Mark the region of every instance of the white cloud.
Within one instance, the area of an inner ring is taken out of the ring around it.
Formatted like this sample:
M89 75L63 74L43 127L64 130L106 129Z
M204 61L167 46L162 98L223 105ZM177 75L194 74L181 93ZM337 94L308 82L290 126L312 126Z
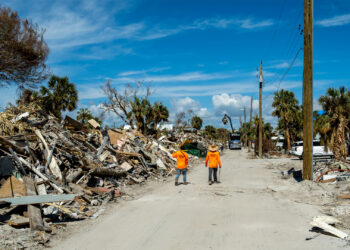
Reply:
M271 20L266 20L258 21L254 19L250 18L243 19L233 18L212 18L208 19L201 19L195 20L192 24L188 25L181 25L174 28L162 28L156 25L155 28L151 29L144 33L138 39L145 40L150 40L157 39L177 34L184 31L193 30L205 30L211 28L223 29L232 28L248 30L260 29L268 27L273 25L275 23Z
M327 27L341 26L346 25L350 23L350 14L345 14L347 15L342 15L334 16L334 17L321 20L317 21L316 24L320 26Z
M275 23L271 20L255 21L251 19L240 20L241 26L241 28L246 29L255 29L268 27L273 25Z
M234 94L230 95L226 93L225 93L218 95L214 95L212 98L213 108L214 106L214 111L217 116L222 116L225 114L227 114L232 117L236 117L243 116L243 110L245 106L247 110L247 112L250 108L251 100L251 96L243 96L239 94ZM253 100L253 108L254 110L258 108L258 102L257 100Z
M174 85L155 84L151 84L151 87L154 92L153 96L158 97L176 97L199 96L208 96L217 95L223 93L237 94L248 93L253 93L257 92L257 88L258 84L251 81L234 81L230 82L205 84L186 84L182 85L178 84ZM103 82L98 83L79 85L78 87L80 100L89 99L97 99L106 97L100 88L103 84ZM112 86L119 86L124 87L124 85L116 84L112 81ZM271 91L277 89L277 87L267 90Z
M233 76L232 73L212 73L192 72L187 72L189 73L184 73L177 75L157 75L153 76L147 75L142 76L126 77L121 77L113 79L111 79L119 83L125 83L129 82L142 81L158 83L175 82L201 81L212 80L229 78ZM132 75L136 74L135 75L142 73L143 72L127 72L127 74Z
M199 116L203 119L207 118L211 115L208 109L209 108L202 107L200 102L193 99L189 97L184 97L186 98L174 99L171 101L170 120L174 121L175 119L175 115L178 113L184 112L187 114L190 110L192 111L194 115L198 115Z
M143 70L138 70L122 72L117 75L121 76L125 76L138 75L143 75L150 72L160 72L170 69L170 67L156 67L158 68L154 68Z
M317 99L314 99L313 105L313 109L314 111L316 110L320 111L318 110L323 110L322 106L321 105Z

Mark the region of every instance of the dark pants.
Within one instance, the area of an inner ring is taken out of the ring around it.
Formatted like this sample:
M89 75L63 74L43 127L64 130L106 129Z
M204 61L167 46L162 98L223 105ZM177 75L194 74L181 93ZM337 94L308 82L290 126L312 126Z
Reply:
M218 168L209 168L209 181L212 181L212 175L214 179L214 181L217 181L217 172Z

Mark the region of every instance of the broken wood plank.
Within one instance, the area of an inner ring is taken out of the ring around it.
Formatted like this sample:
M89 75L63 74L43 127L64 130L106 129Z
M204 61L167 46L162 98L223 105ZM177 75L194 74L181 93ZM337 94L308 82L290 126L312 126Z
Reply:
M53 183L43 174L29 163L22 158L21 157L19 158L21 162L28 166L30 170L31 170L40 177L46 181L48 181L48 184L54 188L56 190L61 193L64 193L64 191L59 187L55 184Z
M28 214L30 227L32 231L37 230L43 230L44 226L43 220L41 214L41 209L40 204L28 204ZM25 197L29 197L31 196L36 197L37 192L36 191L35 187L34 182L31 178L27 177L24 177L25 187L26 185L26 191L28 196L23 196ZM11 201L11 205L15 205L12 203ZM17 198L12 198L15 199L19 199Z
M322 180L319 182L323 183L329 183L333 182L337 180L336 178L330 178L332 179Z
M99 128L100 126L100 125L96 120L92 119L88 120L88 122L91 126L95 128Z
M8 140L4 137L0 136L0 144L2 144L7 145L7 146L12 148L15 151L20 154L25 155L26 152L24 148L18 147L15 143L15 142Z
M319 217L314 217L312 222L311 223L312 226L323 229L323 230L340 238L343 239L347 238L349 235L342 231L328 224L332 224L339 223L339 222L336 218L328 216L317 216Z
M29 218L24 217L22 218L11 220L9 220L7 221L8 225L9 225L16 228L22 227L26 227L29 226L30 223Z
M25 184L13 176L11 176L11 177L7 179L0 189L0 198L3 198L17 196L24 196L26 195L26 191Z
M123 162L119 167L123 169L124 171L128 171L132 169L133 167L127 162Z
M35 195L18 197L10 198L12 197L6 198L1 198L0 201L11 203L11 206L21 205L36 204L51 202L66 201L73 200L76 195L77 197L77 194L61 194L55 195L50 194L46 195Z
M67 115L66 114L64 121L64 125L67 127L72 127L75 129L73 130L79 131L84 129L84 125L76 120Z
M98 148L97 157L99 157L102 152L102 151L106 145L108 141L108 136L105 136L101 145L99 149Z
M42 182L45 181L41 178L37 178L39 177L35 176L36 178L36 182L38 193L40 195L46 195L47 193L46 188L44 183L40 184L37 184L37 181L38 182Z
M52 159L49 163L49 167L52 173L60 180L62 180L62 174L56 161L55 157L52 157ZM50 152L47 142L46 142L41 133L39 130L35 130L35 134L36 134L43 144L45 148L46 152ZM49 157L49 155L46 156Z
M44 203L45 205L52 206L57 208L61 211L67 214L70 214L71 216L72 212L72 211L67 208L63 206L48 202L49 203Z
M343 196L338 196L338 198L343 199L350 199L350 195L341 195Z

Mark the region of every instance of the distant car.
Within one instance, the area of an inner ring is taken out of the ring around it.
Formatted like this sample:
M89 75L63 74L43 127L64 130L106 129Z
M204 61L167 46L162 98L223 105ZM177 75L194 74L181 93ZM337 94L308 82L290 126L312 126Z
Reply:
M314 140L313 143L313 156L316 157L329 157L333 158L333 152L330 151L326 152L324 146L321 145L319 140ZM297 141L299 142L295 142L292 146L292 148L290 152L291 154L297 156L301 159L303 158L303 141Z
M276 149L277 151L281 151L284 147L284 137L282 136L275 136L271 137L271 139L275 144Z

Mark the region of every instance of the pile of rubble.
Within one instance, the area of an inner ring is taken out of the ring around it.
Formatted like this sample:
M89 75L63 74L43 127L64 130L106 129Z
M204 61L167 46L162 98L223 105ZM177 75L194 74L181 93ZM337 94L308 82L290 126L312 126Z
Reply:
M0 244L7 247L25 247L22 241L14 242L7 237L8 233L5 229L22 228L36 232L31 239L36 239L43 245L47 240L45 233L51 233L53 229L68 220L77 220L97 216L100 207L115 198L123 195L122 188L127 185L144 183L147 179L158 178L165 178L174 173L176 161L172 158L171 151L188 136L180 135L182 141L178 142L179 136L173 140L165 136L158 139L147 137L136 131L129 131L114 129L105 130L94 120L90 120L88 127L68 116L62 121L49 115L34 105L11 107L0 113L0 223L5 226L0 226L0 231L5 230L1 233ZM200 137L196 136L191 140L196 140ZM198 157L191 157L192 161Z

